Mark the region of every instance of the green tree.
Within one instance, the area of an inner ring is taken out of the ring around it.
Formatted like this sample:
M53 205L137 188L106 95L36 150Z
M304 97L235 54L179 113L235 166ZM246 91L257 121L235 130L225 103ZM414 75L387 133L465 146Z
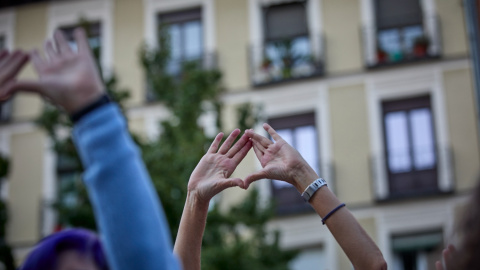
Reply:
M172 233L172 238L176 237L187 192L187 183L191 173L213 139L206 135L198 120L201 115L206 113L205 108L210 107L216 108L217 128L221 129L221 113L222 105L219 99L222 92L220 70L203 68L201 60L182 63L181 73L171 74L168 69L171 60L169 48L168 31L164 28L159 31L159 50L144 47L141 51L142 62L151 90L158 101L172 112L172 117L160 123L162 132L158 139L145 145L143 149L144 159L163 205ZM243 202L225 212L220 211L216 204L210 212L204 236L202 251L202 268L207 269L288 269L288 262L295 257L296 251L282 251L279 246L279 233L267 233L266 224L273 216L273 205L263 208L258 206L258 193L253 190ZM249 103L238 107L238 127L242 129L251 128L257 121L255 110ZM215 106L203 106L210 103Z

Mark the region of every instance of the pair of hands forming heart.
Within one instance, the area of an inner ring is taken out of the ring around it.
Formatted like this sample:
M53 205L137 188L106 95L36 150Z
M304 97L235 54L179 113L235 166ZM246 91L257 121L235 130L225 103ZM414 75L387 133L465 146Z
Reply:
M240 133L239 129L234 130L220 147L220 143L223 136L223 132L217 135L207 152L200 161L191 175L188 185L188 190L191 195L195 196L196 200L200 203L208 204L211 198L225 189L230 187L237 186L246 190L252 182L262 179L274 179L286 181L294 186L301 192L318 176L297 151L278 135L276 131L268 124L264 124L263 127L275 141L274 142L256 133L252 130L246 130L239 140L232 146L233 143ZM249 175L243 180L239 178L230 178L235 169L248 153L252 147L256 155L262 166L262 169Z

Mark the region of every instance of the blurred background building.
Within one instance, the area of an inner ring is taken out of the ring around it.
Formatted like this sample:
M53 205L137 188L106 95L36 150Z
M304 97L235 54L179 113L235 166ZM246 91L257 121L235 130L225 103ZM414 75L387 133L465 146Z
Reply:
M158 121L168 114L160 104L151 101L139 61L138 52L143 43L155 44L158 24L169 24L173 59L170 68L174 73L180 61L199 58L208 65L218 65L224 76L225 128L232 130L237 106L246 102L262 106L262 120L270 123L290 143L298 149L348 207L381 249L391 269L434 269L434 261L440 257L440 248L455 239L453 228L471 188L476 183L480 162L477 118L463 2L459 0L145 0L101 0L25 1L2 1L0 12L0 47L10 49L18 48L29 50L38 46L59 27L68 31L82 19L93 21L91 45L101 47L101 63L104 73L116 72L122 86L131 90L131 97L126 104L130 128L148 139L158 135ZM47 205L55 199L62 172L47 135L32 122L42 110L43 101L35 96L21 94L0 105L0 152L11 159L10 175L1 188L1 196L8 201L10 213L6 236L19 262L40 238L54 231L56 223L55 212ZM275 197L277 217L269 225L282 231L281 245L286 249L300 249L301 253L292 265L293 269L352 269L348 260L313 210L303 202L292 187L275 181L262 181L256 184L264 198ZM246 197L240 189L232 189L223 193L218 202L225 208ZM241 178L261 167L251 153L235 174ZM35 76L30 66L22 75L26 78ZM264 133L259 124L256 131Z

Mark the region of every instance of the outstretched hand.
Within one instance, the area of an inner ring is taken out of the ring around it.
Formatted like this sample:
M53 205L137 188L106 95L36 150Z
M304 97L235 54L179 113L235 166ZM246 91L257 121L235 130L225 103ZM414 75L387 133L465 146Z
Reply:
M252 139L254 151L263 168L259 171L251 174L245 179L245 189L253 182L262 179L273 179L285 181L293 185L301 192L314 180L318 177L314 171L303 158L298 151L291 146L269 125L265 123L263 127L276 142L272 142L271 140L256 133L252 130L247 130L245 134Z
M98 69L90 49L84 29L78 28L74 33L78 48L78 52L74 52L70 47L64 36L60 31L56 31L54 37L54 41L49 40L45 44L46 59L42 58L36 50L31 53L30 57L35 69L39 76L39 80L28 81L24 80L9 84L5 87L1 88L0 98L9 96L18 91L34 92L44 96L56 105L62 107L67 113L72 113L88 105L102 95L104 88ZM52 46L55 41L56 49ZM12 63L12 69L16 68Z
M231 148L231 146L240 133L239 128L233 131L220 148L219 146L223 136L223 133L218 134L212 143L206 154L202 158L192 173L188 185L188 190L200 204L208 204L211 198L220 192L227 188L237 186L245 189L243 180L239 178L229 178L239 164L244 158L252 147L252 143L247 135L243 135Z

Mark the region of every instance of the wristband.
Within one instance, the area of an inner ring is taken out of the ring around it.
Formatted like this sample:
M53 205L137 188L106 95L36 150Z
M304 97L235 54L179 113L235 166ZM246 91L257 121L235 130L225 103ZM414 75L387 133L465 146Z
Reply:
M74 113L70 115L70 120L74 123L78 122L81 118L90 112L102 106L111 102L110 98L107 94L103 94L102 96L92 103L91 103L85 107Z
M316 191L322 187L327 185L327 183L323 178L319 178L309 185L301 195L305 202L308 202Z
M326 220L337 211L341 208L347 205L344 203L343 203L341 204L328 213L322 220L322 224L325 225Z

